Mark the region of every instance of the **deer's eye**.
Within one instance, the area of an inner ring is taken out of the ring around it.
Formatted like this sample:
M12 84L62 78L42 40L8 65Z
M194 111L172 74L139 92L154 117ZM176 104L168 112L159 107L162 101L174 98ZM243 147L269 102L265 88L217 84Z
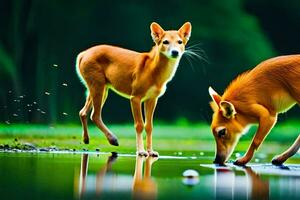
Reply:
M178 44L182 44L184 42L182 40L178 40Z
M163 43L163 44L168 45L169 43L169 41L168 40L164 40Z
M218 137L224 137L226 133L226 128L219 130L217 134L218 134Z

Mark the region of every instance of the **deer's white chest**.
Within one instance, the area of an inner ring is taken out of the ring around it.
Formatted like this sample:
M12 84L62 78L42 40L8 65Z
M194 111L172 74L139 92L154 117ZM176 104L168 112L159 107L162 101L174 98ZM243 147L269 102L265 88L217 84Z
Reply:
M162 87L152 86L148 89L143 99L142 99L143 101L147 99L153 98L157 98L161 96L165 93L166 89L166 87L164 84Z

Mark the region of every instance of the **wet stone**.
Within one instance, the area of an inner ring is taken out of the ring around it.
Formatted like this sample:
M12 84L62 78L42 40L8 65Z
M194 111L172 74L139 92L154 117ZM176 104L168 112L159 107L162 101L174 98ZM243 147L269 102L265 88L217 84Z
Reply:
M23 145L23 149L26 150L36 150L37 149L35 145L31 143L24 143Z
M40 148L39 151L44 152L49 152L49 149L47 148Z

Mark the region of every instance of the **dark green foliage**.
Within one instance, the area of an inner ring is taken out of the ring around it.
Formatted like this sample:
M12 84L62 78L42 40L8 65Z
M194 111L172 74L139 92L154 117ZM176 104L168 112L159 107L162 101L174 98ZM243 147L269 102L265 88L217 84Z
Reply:
M208 61L193 59L191 67L186 58L182 59L179 69L173 81L169 84L166 94L160 99L155 118L166 121L172 121L182 118L194 121L209 121L211 112L208 105L209 97L207 90L208 86L212 85L221 93L229 82L238 74L253 67L261 61L280 54L299 53L299 25L300 7L298 1L251 1L233 0L221 1L217 0L165 1L142 1L126 0L105 1L93 0L86 1L30 0L4 0L0 9L0 102L1 122L45 122L50 123L78 121L78 112L84 103L85 91L75 73L75 58L80 51L97 44L111 44L139 51L149 51L153 45L150 34L149 26L152 21L156 21L166 29L177 29L186 21L191 21L193 26L192 35L189 46L201 43L193 48L200 48L205 51ZM131 121L131 115L128 101L111 93L104 109L104 120L115 123Z

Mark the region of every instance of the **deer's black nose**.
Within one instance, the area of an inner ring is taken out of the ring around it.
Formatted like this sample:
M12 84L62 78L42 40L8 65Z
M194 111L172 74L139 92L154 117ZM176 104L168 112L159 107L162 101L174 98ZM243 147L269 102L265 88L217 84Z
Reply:
M176 50L172 50L171 53L172 57L174 57L174 58L178 56L179 54L180 53Z
M215 164L223 165L224 163L224 162L221 156L217 155L216 154L215 160L212 162Z

